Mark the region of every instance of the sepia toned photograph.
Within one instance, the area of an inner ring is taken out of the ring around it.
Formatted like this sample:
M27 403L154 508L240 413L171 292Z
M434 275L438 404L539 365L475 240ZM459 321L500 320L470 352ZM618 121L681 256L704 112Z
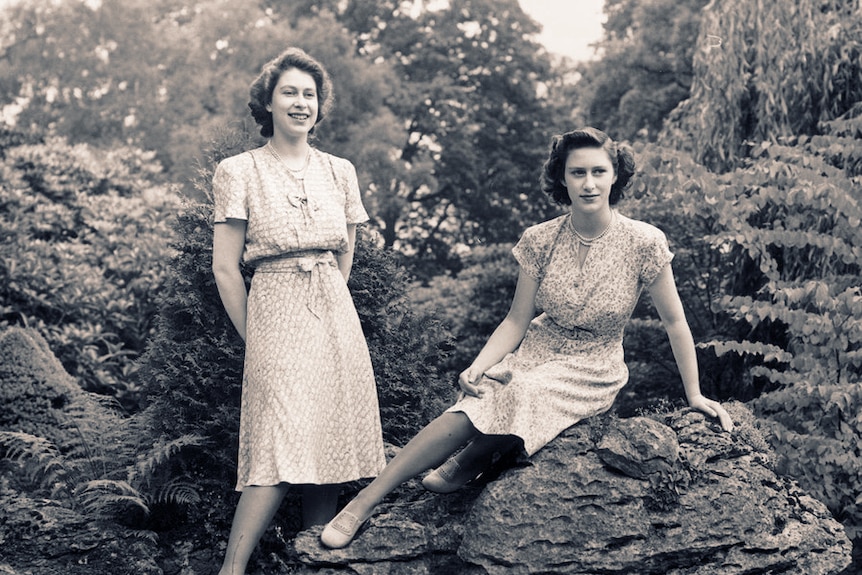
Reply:
M836 0L0 0L0 575L862 575L862 1Z

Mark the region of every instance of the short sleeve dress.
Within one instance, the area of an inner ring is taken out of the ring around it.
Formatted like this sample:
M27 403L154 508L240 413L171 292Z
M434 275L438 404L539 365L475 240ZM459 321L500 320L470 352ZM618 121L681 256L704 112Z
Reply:
M540 283L536 296L537 309L541 312L531 323L519 347L486 372L480 383L484 393L482 399L466 396L447 411L465 413L480 432L495 435L514 435L523 439L525 452L530 456L579 420L607 411L628 379L622 344L623 332L643 289L651 284L673 257L663 233L653 226L617 214L606 234L592 245L581 268L578 262L578 241L571 227L569 214L526 229L513 252L522 269Z
M254 270L247 305L247 331L240 422L237 488L282 484L335 484L378 475L385 462L376 386L366 341L347 285L337 266L335 255L348 247L347 226L368 220L361 199L355 169L349 161L312 149L304 177L299 179L265 146L223 160L218 166L213 178L215 223L237 218L247 222L243 261Z

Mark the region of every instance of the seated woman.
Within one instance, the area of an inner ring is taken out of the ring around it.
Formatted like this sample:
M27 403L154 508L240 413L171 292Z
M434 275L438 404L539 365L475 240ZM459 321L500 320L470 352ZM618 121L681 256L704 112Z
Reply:
M732 430L732 421L722 405L701 395L694 343L675 284L670 262L673 256L663 233L654 226L622 216L614 208L635 171L632 150L611 140L605 133L591 127L554 137L542 176L542 189L560 204L570 206L569 213L526 229L513 251L521 267L511 309L471 365L459 377L462 394L454 405L417 434L372 482L365 488L322 530L321 542L330 549L347 546L378 503L403 482L436 465L447 462L426 477L422 485L434 492L452 492L484 471L494 453L520 445L531 456L567 428L585 418L607 411L629 378L622 347L623 331L644 288L649 292L667 332L690 406L718 418L723 429ZM455 457L445 461L467 443Z

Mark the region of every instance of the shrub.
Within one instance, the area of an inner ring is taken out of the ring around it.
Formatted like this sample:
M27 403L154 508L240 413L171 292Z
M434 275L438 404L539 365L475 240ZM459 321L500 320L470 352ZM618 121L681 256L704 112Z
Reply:
M474 248L464 259L464 267L456 276L442 275L431 278L426 285L415 284L410 287L410 299L420 313L435 316L453 333L452 349L441 366L441 372L445 374L453 388L457 388L457 376L470 365L494 330L507 314L513 297L518 275L518 265L511 252L512 244L496 244L488 246Z
M781 338L743 342L715 342L717 351L760 355L762 363L753 367L752 375L769 381L774 389L752 403L758 414L773 420L772 431L781 469L799 480L800 484L825 503L857 542L862 534L862 504L857 497L862 488L862 451L858 439L862 429L862 344L862 234L859 226L862 214L858 193L862 147L857 140L848 138L840 131L812 138L789 139L782 145L761 145L752 164L739 175L738 200L724 210L728 232L714 236L713 244L751 260L762 275L758 292L728 294L720 302L732 316L749 324L754 333L780 332ZM836 122L836 128L853 122Z
M785 138L753 145L751 157L743 166L724 176L711 174L679 153L650 147L642 149L643 187L635 190L648 200L643 204L662 207L662 219L675 230L668 236L684 240L676 254L704 254L678 262L691 271L681 275L683 291L702 289L702 302L692 326L706 326L700 347L711 365L740 379L736 393L752 401L757 414L768 420L779 468L797 478L804 488L825 502L858 543L862 514L856 495L862 490L862 452L857 441L862 428L859 384L862 378L862 234L859 226L862 216L858 195L862 149L859 143L858 119L862 110L858 106L845 117L821 124L822 135ZM699 300L683 297L684 302Z
M155 294L160 289L169 255L170 220L178 205L177 195L168 188L148 186L148 178L159 169L148 155L134 149L116 148L105 152L86 145L71 146L61 139L47 139L45 143L25 144L6 148L0 164L0 206L4 215L0 222L0 313L6 322L15 321L36 328L44 335L68 372L77 378L85 389L115 396L129 409L137 407L137 390L129 384L134 361L149 337L155 312Z

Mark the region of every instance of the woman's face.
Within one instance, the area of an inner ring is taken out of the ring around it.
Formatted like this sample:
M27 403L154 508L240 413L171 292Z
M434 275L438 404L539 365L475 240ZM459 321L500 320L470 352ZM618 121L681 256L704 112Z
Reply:
M310 74L295 68L290 68L282 72L273 91L271 103L266 108L272 113L274 132L289 136L306 136L316 123L318 115L318 90L314 79Z
M565 164L563 180L563 185L567 190L571 203L573 211L580 211L586 213L594 213L609 208L609 198L612 185L617 180L610 158L604 149L597 147L575 148L570 151Z

